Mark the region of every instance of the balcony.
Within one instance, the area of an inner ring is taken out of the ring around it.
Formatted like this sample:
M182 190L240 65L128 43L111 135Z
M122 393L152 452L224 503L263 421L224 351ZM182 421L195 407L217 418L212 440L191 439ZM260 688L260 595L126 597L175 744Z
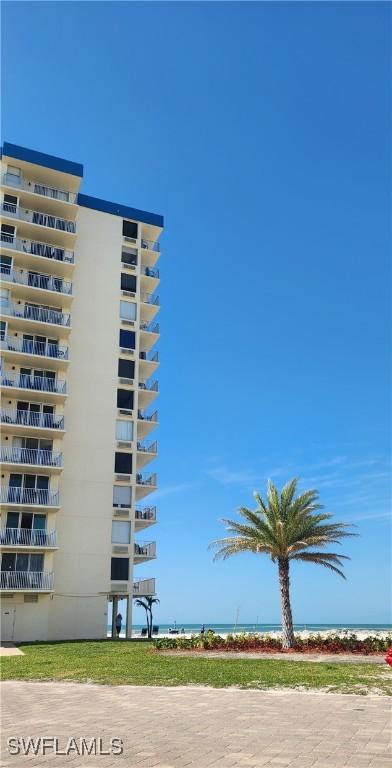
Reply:
M59 470L62 469L62 453L57 451L49 450L34 449L1 445L0 448L0 460L4 467L16 465L30 468L33 467L38 469L42 468Z
M159 296L155 295L152 293L147 293L142 291L140 295L141 305L141 321L143 322L150 323L154 318L158 312L160 308L160 303Z
M156 511L156 507L148 507L141 509L135 509L135 530L141 530L147 527L156 523L157 517Z
M61 295L61 301L69 303L72 298L72 283L64 280L62 278L44 274L37 274L32 272L21 270L15 270L5 265L1 265L1 280L12 285L13 293L24 298L29 298L35 301L48 301L48 292L55 294L57 299ZM55 299L51 295L50 300Z
M140 282L141 290L144 294L146 292L150 293L154 292L157 288L159 284L159 270L151 266L142 266L140 274Z
M154 411L152 414L148 414L144 411L140 410L138 412L138 418L137 431L138 437L143 438L147 436L158 424L158 412Z
M139 390L138 399L138 403L141 409L148 407L156 397L159 391L158 386L158 382L159 381L155 380L150 383L140 381L138 386Z
M140 330L146 333L155 334L159 334L160 330L159 324L157 323L145 322L141 322L140 325Z
M23 364L30 361L26 361L26 357L31 358L35 357L42 358L49 358L52 364L57 367L61 367L68 363L69 355L69 348L60 345L48 342L32 341L21 337L5 336L0 342L0 348L5 354L3 356L13 362L19 362ZM32 363L39 361L31 360Z
M155 458L157 454L158 448L157 441L149 444L144 444L140 442L137 443L137 469L139 470L143 468L144 466Z
M159 333L159 323L140 322L140 330L145 332L146 333Z
M140 442L137 443L137 451L139 452L156 454L157 452L157 447L158 445L156 440L152 443L147 445L145 445Z
M160 252L160 246L159 242L157 242L141 238L141 248L157 252Z
M13 174L5 173L3 176L3 185L14 189L26 191L35 195L42 196L51 200L58 201L62 203L75 204L77 203L77 193L59 189L34 180L18 177Z
M43 572L31 571L0 571L0 589L4 591L34 591L49 592L53 591L54 576L53 572L41 571Z
M140 473L136 473L136 500L142 498L157 489L157 476L155 473L150 475L143 475Z
M151 363L158 363L159 361L159 354L157 350L153 353L145 351L140 351L139 354L139 359L144 362Z
M140 347L142 352L151 349L151 347L155 345L159 338L159 334L160 330L158 323L143 322L143 320L140 324Z
M65 235L75 235L76 231L76 227L75 222L64 218L58 217L52 214L20 207L13 203L3 202L1 208L4 217L21 222L24 225L32 225L32 233L36 226L52 229L64 234Z
M142 380L149 379L154 373L157 369L159 365L159 355L157 350L153 354L142 350L139 354L139 375Z
M13 390L27 390L38 394L33 399L46 402L53 402L61 395L63 399L66 395L66 381L33 374L17 374L5 372L1 377L1 384L5 394L13 396L14 394ZM11 390L9 393L7 390ZM15 395L19 393L15 392Z
M19 506L46 507L55 509L59 507L59 492L46 489L30 488L8 485L0 488L0 503L8 507Z
M136 563L141 562L145 562L156 558L156 542L134 542L134 558Z
M21 304L10 302L6 303L3 301L0 306L0 314L9 317L15 318L18 321L14 324L16 327L20 324L24 331L28 328L41 330L43 325L49 324L63 327L65 329L70 329L70 315L62 313L61 311L38 306L31 306L28 304ZM25 323L26 319L28 322L27 326Z
M11 426L13 430L18 431L18 428L22 428L23 435L34 434L39 430L44 432L49 431L64 432L64 416L57 416L51 413L44 413L21 409L11 409L1 408L0 413L0 420L3 425Z
M17 254L17 259L25 266L36 270L39 265L43 267L47 265L47 260L52 260L54 269L60 274L65 274L74 263L74 252L60 246L28 239L24 239L5 233L1 233L1 241L3 248L7 249Z
M12 528L4 528L0 530L0 546L14 548L19 547L48 549L57 549L57 532L36 529Z
M159 279L160 276L159 269L146 266L141 267L141 275L147 277L155 279Z
M152 596L156 594L155 582L155 578L146 579L141 578L139 579L135 579L133 583L133 597Z

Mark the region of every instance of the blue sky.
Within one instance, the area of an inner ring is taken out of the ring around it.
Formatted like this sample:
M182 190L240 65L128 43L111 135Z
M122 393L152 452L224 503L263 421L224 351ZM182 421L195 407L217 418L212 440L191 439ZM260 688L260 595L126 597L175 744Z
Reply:
M156 575L161 606L156 617L159 622L233 621L239 607L241 621L274 622L280 618L275 566L259 556L241 556L225 563L213 563L207 544L224 532L218 518L233 515L240 504L252 505L252 490L263 490L269 477L280 483L299 474L302 487L317 487L327 508L343 520L355 521L361 537L343 545L352 560L346 567L347 582L313 565L294 566L292 595L295 620L302 622L389 622L390 533L388 470L389 451L388 314L389 305L390 121L389 36L391 7L384 3L72 3L3 3L3 139L85 163L84 192L164 214L166 227L162 242L160 414L157 506L160 524L150 532L158 541L159 560L138 569L139 575Z

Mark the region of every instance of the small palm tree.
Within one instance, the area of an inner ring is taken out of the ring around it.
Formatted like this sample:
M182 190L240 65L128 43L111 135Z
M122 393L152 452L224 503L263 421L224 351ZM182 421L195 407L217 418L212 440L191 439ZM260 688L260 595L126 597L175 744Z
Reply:
M226 559L232 555L245 551L269 555L273 562L278 564L278 568L281 602L282 628L282 648L287 649L293 646L294 639L292 613L290 599L290 582L289 571L290 561L297 560L318 564L327 568L345 578L341 569L343 565L342 560L350 558L323 550L331 543L340 543L340 538L357 535L348 531L349 524L329 522L333 515L321 512L324 506L318 503L319 495L316 490L308 490L296 496L298 479L294 478L285 485L280 493L272 482L268 483L267 501L263 501L259 493L254 493L258 508L254 511L242 506L239 511L245 522L238 522L227 519L222 520L227 526L227 531L233 535L213 542L210 546L218 549L214 559Z
M134 600L136 605L145 609L146 613L147 635L150 640L152 636L152 627L153 621L152 606L155 604L159 604L160 600L151 596L147 596L147 597Z

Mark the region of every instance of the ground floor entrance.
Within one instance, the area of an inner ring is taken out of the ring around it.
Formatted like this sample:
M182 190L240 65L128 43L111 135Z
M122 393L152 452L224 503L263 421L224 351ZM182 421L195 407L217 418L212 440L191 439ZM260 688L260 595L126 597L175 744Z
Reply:
M1 611L1 641L6 642L13 641L14 639L15 626L16 612L16 605L5 605L3 600Z
M108 637L124 639L132 636L132 598L127 595L110 595L108 598L108 608L107 612L108 620L107 633Z

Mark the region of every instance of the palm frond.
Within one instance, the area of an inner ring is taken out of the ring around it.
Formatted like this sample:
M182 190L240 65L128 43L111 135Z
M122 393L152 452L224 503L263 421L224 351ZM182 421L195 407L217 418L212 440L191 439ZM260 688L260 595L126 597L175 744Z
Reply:
M248 538L238 537L226 537L226 538L215 541L211 543L209 548L217 548L218 550L214 556L214 560L225 559L232 555L242 552L261 553L261 552L270 554L271 549L268 545L264 544L255 538L254 541Z
M298 553L291 558L292 559L315 563L327 568L335 572L343 578L346 578L342 570L336 566L343 567L342 559L347 560L351 559L347 556L334 553L317 552L308 552Z
M324 549L333 544L340 544L343 538L356 535L348 524L334 521L332 515L324 510L323 505L319 503L319 493L313 489L307 490L296 496L298 482L297 478L292 478L279 493L272 480L268 482L266 502L258 492L254 494L258 507L255 511L243 506L238 510L242 520L223 519L228 535L224 538L212 543L211 547L220 550L215 554L215 559L225 558L243 551L267 553L275 560L281 558L310 560L314 553L309 552L310 548ZM324 561L335 566L340 564L334 562L324 554Z

